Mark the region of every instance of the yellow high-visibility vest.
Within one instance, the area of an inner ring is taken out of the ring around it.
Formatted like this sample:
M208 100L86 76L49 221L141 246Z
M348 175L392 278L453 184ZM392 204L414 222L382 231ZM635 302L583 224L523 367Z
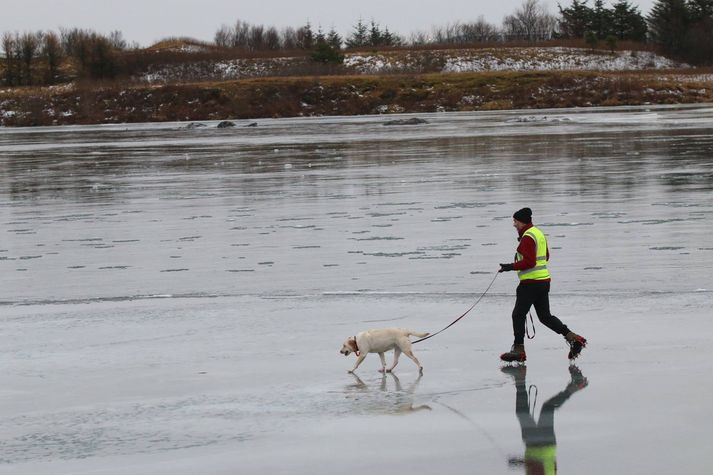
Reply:
M524 232L522 238L529 236L536 242L536 262L533 268L526 269L518 272L518 276L520 280L545 280L550 278L550 277L547 267L547 242L543 233L537 228L533 226ZM518 262L524 259L520 253L516 253L515 261Z

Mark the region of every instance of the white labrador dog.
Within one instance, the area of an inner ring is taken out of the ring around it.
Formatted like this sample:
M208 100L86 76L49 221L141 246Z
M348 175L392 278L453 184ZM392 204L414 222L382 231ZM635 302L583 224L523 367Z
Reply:
M395 368L398 363L399 357L402 352L408 357L415 362L421 373L423 369L420 363L413 353L411 343L408 337L412 335L420 338L428 336L430 333L420 333L405 329L395 328L387 328L385 329L374 329L358 333L356 336L349 337L344 343L340 351L343 355L347 356L353 352L357 355L357 360L353 368L347 372L353 373L363 361L368 353L378 353L380 357L382 365L380 372L390 372ZM394 359L392 367L386 370L386 362L384 352L394 350Z

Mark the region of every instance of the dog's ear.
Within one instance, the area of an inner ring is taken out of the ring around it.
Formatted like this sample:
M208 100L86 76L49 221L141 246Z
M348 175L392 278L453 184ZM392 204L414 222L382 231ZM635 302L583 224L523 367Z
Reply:
M349 338L348 341L349 346L351 347L354 352L358 351L357 343L356 343L355 339L351 338Z

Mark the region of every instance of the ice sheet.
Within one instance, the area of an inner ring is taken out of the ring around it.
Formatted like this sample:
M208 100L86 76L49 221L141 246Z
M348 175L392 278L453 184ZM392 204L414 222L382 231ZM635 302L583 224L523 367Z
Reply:
M474 311L455 327L414 348L426 369L421 379L410 361L403 358L395 375L379 376L377 355L369 356L355 378L345 372L354 362L337 353L344 338L367 328L402 326L421 331L437 331L463 312L489 283L500 262L510 261L516 244L510 217L516 209L528 205L551 243L552 311L591 341L578 365L588 382L554 413L559 473L702 473L710 470L710 342L713 337L710 220L713 215L713 107L686 106L637 108L421 115L428 124L384 127L384 117L265 120L256 128L186 130L181 123L0 130L0 259L1 285L0 473L322 473L348 466L356 472L391 473L395 470L501 473L521 470L525 445L515 411L516 389L512 376L499 371L498 357L511 343L509 316L514 299L515 277L504 273ZM565 343L537 322L537 336L528 345L527 385L537 385L536 416L547 399L570 387Z

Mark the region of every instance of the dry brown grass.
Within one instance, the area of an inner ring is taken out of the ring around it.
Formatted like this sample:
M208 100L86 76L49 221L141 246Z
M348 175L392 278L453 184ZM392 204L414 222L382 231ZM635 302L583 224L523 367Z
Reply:
M525 109L657 103L713 102L713 81L688 83L672 80L662 80L659 71L628 73L560 72L503 72L367 76L278 77L219 82L205 82L161 86L133 85L118 81L100 83L80 83L75 87L35 88L18 88L0 93L5 109L15 111L16 115L3 119L6 125L32 125L161 121L190 121L231 118L246 119L316 115L352 115L388 112L421 112L485 110L521 108Z

